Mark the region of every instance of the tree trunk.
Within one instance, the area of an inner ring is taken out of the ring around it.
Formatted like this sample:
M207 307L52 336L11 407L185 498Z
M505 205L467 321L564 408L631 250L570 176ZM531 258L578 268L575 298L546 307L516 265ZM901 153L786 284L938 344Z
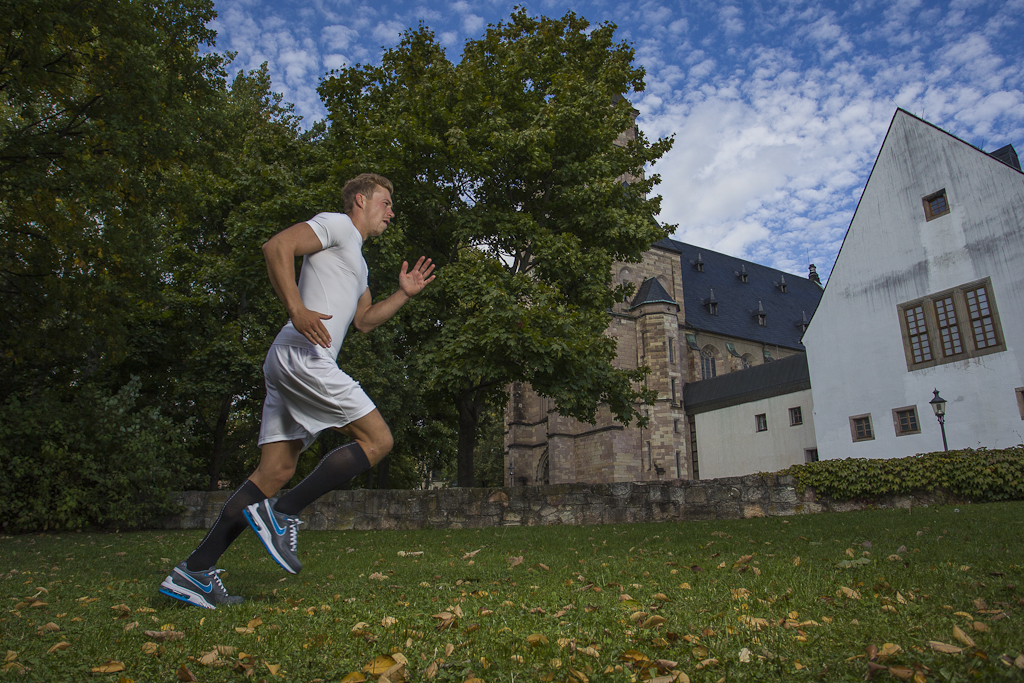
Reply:
M376 488L381 489L389 489L389 473L391 462L391 455L389 454L379 462L376 468L377 479Z
M213 434L213 444L210 463L208 470L209 479L207 490L214 491L218 489L221 468L225 457L224 442L226 431L226 426L230 412L232 395L229 391L222 399L220 410Z
M459 417L459 426L457 456L457 486L462 487L474 487L474 455L477 442L479 419L483 404L477 400L477 393L474 389L465 393L456 400Z

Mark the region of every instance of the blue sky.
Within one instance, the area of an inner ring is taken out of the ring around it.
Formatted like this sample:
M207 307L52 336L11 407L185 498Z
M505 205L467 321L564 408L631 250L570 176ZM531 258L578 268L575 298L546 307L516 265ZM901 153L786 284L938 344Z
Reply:
M894 111L900 106L988 152L1011 143L1024 157L1024 0L928 2L920 0L890 0L743 2L720 0L677 3L652 0L569 2L546 0L531 2L426 0L422 2L323 0L217 0L217 50L238 52L232 70L250 70L267 61L275 86L309 124L325 115L315 89L324 73L343 64L379 63L382 49L396 45L403 30L424 22L457 62L465 40L480 37L488 25L505 20L518 3L534 15L561 16L570 9L593 23L612 22L618 26L617 37L634 45L637 62L647 69L646 90L630 98L640 113L637 123L650 139L675 134L676 146L651 169L661 175L662 222L678 225L674 238L806 276L808 263L815 263L821 275L828 276Z

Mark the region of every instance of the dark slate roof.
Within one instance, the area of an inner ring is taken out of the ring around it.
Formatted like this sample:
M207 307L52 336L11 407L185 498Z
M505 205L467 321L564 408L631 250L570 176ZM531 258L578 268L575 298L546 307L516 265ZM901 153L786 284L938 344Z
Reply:
M715 378L687 383L683 391L684 405L688 414L696 414L753 401L796 392L810 388L809 372L805 353L798 353L780 360L729 373Z
M1005 164L1018 171L1022 170L1018 156L1014 148L1011 144L1009 144L1001 148L990 153L989 155L999 160Z
M679 304L668 294L664 288L656 278L647 278L641 285L637 294L631 304L630 310L644 304L653 303L666 303L677 305Z
M667 238L657 242L654 246L679 253L681 261L683 301L679 302L685 313L686 326L694 329L792 349L804 350L800 340L803 333L800 327L801 320L810 321L823 293L821 286L811 280L738 258ZM717 303L717 315L712 315L703 301L711 297L712 289ZM767 317L765 328L759 325L756 316L760 303ZM693 265L699 258L704 264L702 273ZM746 272L749 282L743 283L737 273ZM784 279L786 286L784 294L777 285Z

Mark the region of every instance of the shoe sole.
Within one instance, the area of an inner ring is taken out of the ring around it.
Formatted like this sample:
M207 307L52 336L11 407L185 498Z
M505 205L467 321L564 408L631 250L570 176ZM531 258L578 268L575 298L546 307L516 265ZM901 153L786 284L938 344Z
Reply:
M259 516L253 516L247 507L243 512L250 526L257 535L263 545L273 559L286 571L292 574L298 574L299 570L293 569L282 556L281 557L273 543L273 532L268 529Z
M216 609L216 606L208 602L200 595L190 591L172 583L168 586L168 582L172 577L167 577L158 590L162 594L190 605L197 607L209 609Z

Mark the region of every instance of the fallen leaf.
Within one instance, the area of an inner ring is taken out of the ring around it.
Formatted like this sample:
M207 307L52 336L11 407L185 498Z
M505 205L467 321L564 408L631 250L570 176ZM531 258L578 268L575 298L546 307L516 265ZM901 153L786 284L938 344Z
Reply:
M642 624L642 628L655 628L667 622L667 620L660 616L651 616Z
M976 643L972 638L956 625L953 626L953 634L956 640L960 642L963 645L969 647L976 647Z
M962 648L937 641L929 641L928 644L934 650L938 652L950 654L959 654L962 652Z
M199 658L199 663L205 666L211 666L219 659L217 650L213 650L208 653L206 653Z
M94 673L116 673L125 670L125 666L122 662L115 660L109 660L98 667L94 667L90 670Z
M742 648L739 653L739 661L742 663L749 663L751 660L751 651L747 648Z
M141 650L144 654L148 654L150 655L154 654L158 651L159 647L155 642L150 641L142 644Z
M179 681L188 682L195 682L198 680L195 676L188 668L185 664L181 664L181 666L177 669L176 674Z
M901 680L910 680L914 675L914 670L904 666L894 666L888 668L888 672L893 676Z
M143 633L153 639L159 641L175 641L184 638L184 632L171 630L159 631L154 631L148 630Z
M53 645L47 650L46 654L51 654L55 652L62 651L67 649L72 645L68 642L63 641Z
M523 556L516 557L512 557L506 558L511 567L515 567L523 562Z
M48 622L37 629L37 635L44 635L50 632L60 632L60 627L56 624L52 622Z
M878 653L879 657L890 657L898 654L903 651L902 647L896 644L892 643L885 643L882 648Z
M527 643L532 646L537 647L541 645L547 645L549 642L548 638L542 634L530 634L526 639Z
M857 591L853 589L843 586L845 587L841 587L841 593L847 597L851 599L857 600L861 599L861 594Z

